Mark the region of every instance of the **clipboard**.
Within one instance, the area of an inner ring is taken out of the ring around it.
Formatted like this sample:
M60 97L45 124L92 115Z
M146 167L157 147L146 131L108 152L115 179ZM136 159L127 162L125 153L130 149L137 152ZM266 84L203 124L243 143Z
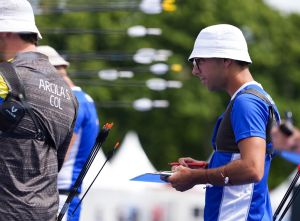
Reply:
M137 181L146 182L163 183L169 183L161 179L161 176L165 176L167 177L172 175L174 173L171 171L158 171L160 172L148 173L142 174L137 176L130 179L130 181Z

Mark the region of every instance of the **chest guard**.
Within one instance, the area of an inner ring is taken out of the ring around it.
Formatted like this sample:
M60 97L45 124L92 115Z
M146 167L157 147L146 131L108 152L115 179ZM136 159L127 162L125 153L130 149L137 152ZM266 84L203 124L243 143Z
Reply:
M228 106L223 116L223 118L218 129L216 137L216 141L217 151L230 152L234 153L238 153L240 152L237 144L235 141L235 136L232 128L231 121L231 112L233 104L235 99L233 99ZM266 143L267 143L271 142L270 131L272 127L276 122L276 118L274 112L274 108L270 101L269 100L265 95L254 89L248 89L237 95L246 94L244 93L252 94L258 97L268 104L269 108L269 115L268 122L266 128Z

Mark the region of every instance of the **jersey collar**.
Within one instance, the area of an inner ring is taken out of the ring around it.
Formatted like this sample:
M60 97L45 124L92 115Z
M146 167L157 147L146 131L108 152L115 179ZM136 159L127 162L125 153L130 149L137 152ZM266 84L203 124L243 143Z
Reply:
M242 85L233 95L231 98L231 100L233 100L239 92L245 88L246 87L250 85L256 85L261 88L263 88L261 84L255 81L249 81L251 82L247 82Z

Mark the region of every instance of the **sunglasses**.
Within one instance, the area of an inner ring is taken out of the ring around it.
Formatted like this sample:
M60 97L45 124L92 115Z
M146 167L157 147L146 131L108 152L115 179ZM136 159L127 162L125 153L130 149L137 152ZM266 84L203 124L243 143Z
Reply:
M194 58L192 62L193 64L193 66L198 66L198 64L200 64L204 62L206 60L203 58Z

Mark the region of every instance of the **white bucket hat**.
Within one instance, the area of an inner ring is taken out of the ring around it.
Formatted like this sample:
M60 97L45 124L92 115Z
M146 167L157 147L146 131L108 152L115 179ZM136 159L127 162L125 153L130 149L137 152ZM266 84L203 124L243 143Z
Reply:
M68 67L70 65L63 57L59 55L55 49L49 46L45 46L47 45L43 46L38 46L37 48L37 52L39 52L47 56L49 60L50 63L54 66L66 66Z
M43 38L42 37L37 27L36 27L34 15L33 10L30 4L27 0L0 0L0 32L26 33L35 33L37 34L39 39Z
M251 59L249 55L246 41L240 29L234 26L226 24L218 24L220 25L215 25L207 27L200 31L195 42L193 50L188 60L191 61L195 58L227 58L235 60L246 61L244 62L252 63Z

